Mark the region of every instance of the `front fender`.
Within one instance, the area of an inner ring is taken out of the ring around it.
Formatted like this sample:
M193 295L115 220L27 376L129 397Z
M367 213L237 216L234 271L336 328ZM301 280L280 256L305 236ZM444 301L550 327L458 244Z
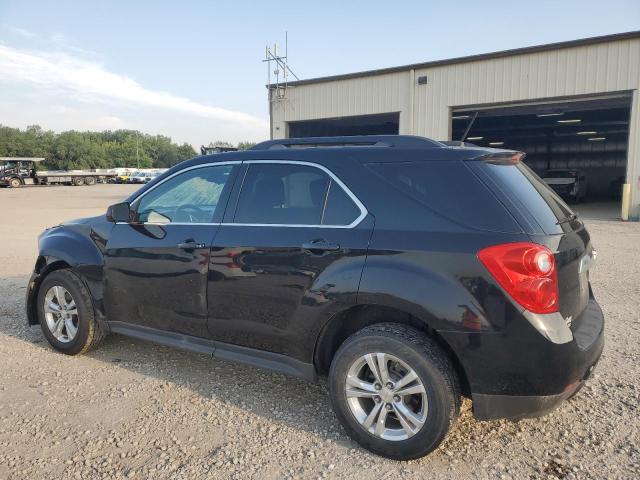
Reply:
M103 237L99 235L87 224L72 224L52 228L45 231L39 238L39 256L27 288L26 301L27 324L34 325L38 323L36 303L39 287L43 278L52 271L62 268L70 268L80 277L89 291L93 300L95 313L99 321L104 319L103 296L103 257L101 247L104 243Z
M101 251L91 238L92 231L90 225L78 224L80 225L60 226L46 231L39 237L39 257L50 258L62 261L72 267L80 265L102 265L103 261L103 257Z

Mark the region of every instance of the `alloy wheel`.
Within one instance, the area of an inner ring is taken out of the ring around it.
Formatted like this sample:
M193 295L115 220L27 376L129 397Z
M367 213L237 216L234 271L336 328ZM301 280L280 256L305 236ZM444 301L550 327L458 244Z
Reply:
M44 311L47 327L56 340L63 343L71 342L75 337L78 331L79 320L77 307L75 301L69 291L61 286L53 286L47 292L44 299Z
M348 370L345 386L345 392L348 406L356 419L368 433L386 440L395 441L406 440L419 432L426 420L428 409L428 399L424 385L416 373L407 363L392 355L378 352L365 354L356 360Z

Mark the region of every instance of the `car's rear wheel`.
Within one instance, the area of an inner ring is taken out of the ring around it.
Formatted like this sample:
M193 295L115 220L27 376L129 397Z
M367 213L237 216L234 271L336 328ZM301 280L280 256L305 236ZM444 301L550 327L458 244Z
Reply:
M358 443L377 454L396 459L411 459L423 456L436 449L459 414L460 397L457 377L449 359L435 341L413 328L396 324L378 324L366 328L349 337L340 347L333 359L329 376L329 382L332 404L339 419L347 431Z
M55 349L63 353L72 355L84 353L99 343L105 335L100 323L96 320L90 295L80 278L69 270L57 270L47 275L42 282L38 290L37 306L39 319L44 336Z

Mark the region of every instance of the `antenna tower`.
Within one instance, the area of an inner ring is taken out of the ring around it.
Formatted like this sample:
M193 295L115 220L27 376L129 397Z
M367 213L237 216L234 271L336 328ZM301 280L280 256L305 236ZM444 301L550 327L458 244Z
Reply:
M277 43L272 46L267 45L265 49L265 59L262 61L267 64L267 79L270 92L273 91L271 98L273 102L286 99L286 93L290 74L295 80L299 80L298 76L290 68L288 62L288 33L285 31L285 50L284 55L280 55L280 48Z

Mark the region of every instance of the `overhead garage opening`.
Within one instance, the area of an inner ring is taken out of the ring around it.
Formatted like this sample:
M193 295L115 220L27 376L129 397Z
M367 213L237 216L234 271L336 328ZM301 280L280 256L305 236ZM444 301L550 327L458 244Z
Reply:
M372 135L393 134L399 134L399 112L390 113L333 118L290 122L288 124L289 129L288 134L289 138L319 137L336 136Z
M451 127L453 141L461 139L467 129L466 141L482 146L520 150L527 154L525 162L543 178L569 176L579 177L586 186L582 197L588 201L604 201L619 200L626 174L631 98L627 94L614 97L520 106L457 109L452 112ZM555 179L561 184L563 179Z

